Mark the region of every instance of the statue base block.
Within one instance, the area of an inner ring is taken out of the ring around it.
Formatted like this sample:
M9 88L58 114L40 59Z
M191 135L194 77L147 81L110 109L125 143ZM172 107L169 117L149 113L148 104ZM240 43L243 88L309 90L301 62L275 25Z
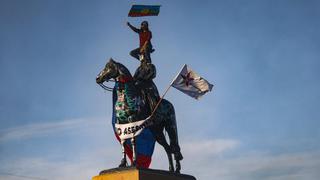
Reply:
M126 168L116 168L102 171L99 175L92 178L92 180L196 180L196 178L190 175L180 174L162 170L144 169L133 167L128 167Z

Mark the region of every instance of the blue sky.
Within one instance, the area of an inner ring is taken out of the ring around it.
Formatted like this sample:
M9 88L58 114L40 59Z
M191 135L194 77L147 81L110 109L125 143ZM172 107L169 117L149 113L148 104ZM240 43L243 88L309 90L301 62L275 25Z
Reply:
M102 90L95 82L95 77L110 57L125 64L133 73L139 64L128 53L138 46L138 36L126 26L127 20L137 27L142 20L148 20L153 34L152 42L156 50L152 55L153 61L157 68L156 84L162 94L183 64L187 64L199 74L215 85L214 90L197 101L174 89L170 90L166 97L175 105L181 148L185 158L182 162L182 172L193 175L199 179L221 179L225 180L244 179L254 180L319 179L320 157L320 113L317 109L320 105L320 60L320 14L318 1L289 0L197 1L111 1L96 0L92 1L0 0L0 154L0 179L13 180L27 179L26 176L41 179L89 179L101 170L116 167L121 159L120 147L114 137L111 125L111 94ZM161 4L161 11L159 17L135 18L126 17L132 3L139 4ZM150 168L167 169L167 163L163 149L157 145Z

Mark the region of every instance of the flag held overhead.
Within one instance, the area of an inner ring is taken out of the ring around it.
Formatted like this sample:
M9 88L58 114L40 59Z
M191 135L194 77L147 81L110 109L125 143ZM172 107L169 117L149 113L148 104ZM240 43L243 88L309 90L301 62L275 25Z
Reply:
M160 10L160 5L132 5L132 6L129 12L128 16L131 17L150 16L157 16L159 14Z
M172 84L172 86L186 94L196 99L198 99L202 96L213 89L213 85L211 84L206 80L198 75L191 69L185 64L182 69L176 77Z

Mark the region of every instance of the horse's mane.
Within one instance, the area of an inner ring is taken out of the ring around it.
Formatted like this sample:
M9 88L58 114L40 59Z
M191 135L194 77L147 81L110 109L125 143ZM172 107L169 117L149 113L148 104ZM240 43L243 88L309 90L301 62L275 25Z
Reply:
M115 62L117 65L120 73L121 73L128 76L132 77L131 73L130 72L127 67L122 64L119 62Z

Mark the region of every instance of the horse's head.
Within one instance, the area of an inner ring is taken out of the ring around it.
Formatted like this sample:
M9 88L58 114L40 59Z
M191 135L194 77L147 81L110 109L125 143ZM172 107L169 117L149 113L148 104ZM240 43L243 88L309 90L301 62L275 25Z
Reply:
M105 68L100 72L96 78L96 82L99 84L101 84L105 81L107 81L111 79L115 79L116 81L120 78L123 77L127 77L132 78L132 77L128 69L123 65L115 61L111 58L110 59L105 66Z

